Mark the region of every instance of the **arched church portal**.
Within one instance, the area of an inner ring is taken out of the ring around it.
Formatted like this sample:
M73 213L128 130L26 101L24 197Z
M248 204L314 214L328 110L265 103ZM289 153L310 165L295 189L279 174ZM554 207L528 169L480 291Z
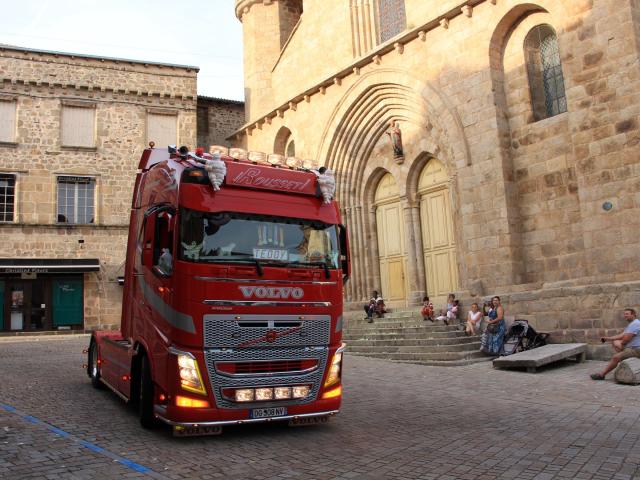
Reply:
M378 246L382 296L387 304L394 306L406 306L407 296L406 262L407 257L403 217L398 187L392 175L387 172L378 183L374 199L375 205Z
M458 290L458 274L453 219L451 212L449 181L444 165L436 159L430 159L422 171L418 182L418 193L420 201L420 213L422 237L422 253L425 269L427 294L433 303L443 303L446 299L446 294Z

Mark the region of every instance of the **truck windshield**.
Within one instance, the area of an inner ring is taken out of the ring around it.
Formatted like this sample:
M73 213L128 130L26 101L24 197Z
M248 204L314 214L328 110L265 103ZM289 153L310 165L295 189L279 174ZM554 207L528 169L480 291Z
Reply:
M236 260L275 264L289 267L312 265L334 269L339 267L339 251L336 226L311 220L255 215L229 212L217 213L202 212L182 208L180 212L180 226L179 255L181 260L193 262L210 263L221 263Z

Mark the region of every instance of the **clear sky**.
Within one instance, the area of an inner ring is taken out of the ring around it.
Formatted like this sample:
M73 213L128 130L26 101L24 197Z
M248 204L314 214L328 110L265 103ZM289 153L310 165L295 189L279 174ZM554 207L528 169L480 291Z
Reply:
M0 43L28 48L194 66L200 67L198 78L198 95L243 100L242 48L242 26L233 13L235 0L0 0L2 24L0 28Z

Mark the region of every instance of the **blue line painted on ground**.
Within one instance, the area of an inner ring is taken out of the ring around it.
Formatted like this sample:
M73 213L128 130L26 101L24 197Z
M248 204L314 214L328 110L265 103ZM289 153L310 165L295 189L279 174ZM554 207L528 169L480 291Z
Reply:
M135 471L141 473L151 474L156 473L149 468L129 460L89 442L78 438L67 432L45 422L31 415L24 414L13 407L9 405L0 403L0 409L18 416L28 422L36 425L40 425L59 436L69 439L96 453L104 455L114 460L122 465Z

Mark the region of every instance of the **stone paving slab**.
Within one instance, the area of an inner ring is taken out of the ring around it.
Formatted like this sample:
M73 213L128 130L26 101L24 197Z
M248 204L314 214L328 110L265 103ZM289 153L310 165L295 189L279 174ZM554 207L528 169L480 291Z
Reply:
M39 342L1 342L0 347L0 403L13 406L78 438L150 469L168 479L389 479L541 479L630 480L640 478L640 398L635 387L619 385L612 381L592 382L587 375L602 368L603 362L568 363L550 366L534 376L514 371L493 369L489 362L452 368L405 364L345 355L343 412L324 426L293 429L278 425L231 427L218 437L173 439L168 428L148 432L139 427L135 414L112 393L93 389L81 366L85 361L86 339L60 339ZM48 430L24 421L20 416L1 413L0 429L6 436L0 440L0 462L13 458L12 465L1 464L0 478L40 479L55 478L149 478L69 439L57 438Z
M497 358L493 360L493 366L497 368L509 368L526 367L528 372L535 372L539 367L570 358L574 358L579 361L585 361L587 344L583 343L568 343L566 344L551 344L530 350L520 352L510 355Z

